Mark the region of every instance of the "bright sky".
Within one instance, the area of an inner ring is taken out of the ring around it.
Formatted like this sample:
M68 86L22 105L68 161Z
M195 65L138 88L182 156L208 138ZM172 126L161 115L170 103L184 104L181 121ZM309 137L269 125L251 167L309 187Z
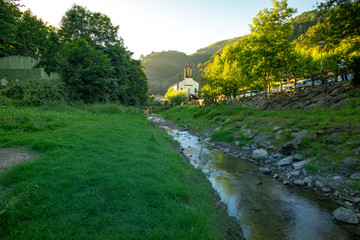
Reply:
M124 40L125 45L130 51L134 52L134 58L139 58L141 54L146 55L153 51L157 52L171 50L176 50L190 54L194 53L199 49L219 41L244 35L249 33L249 25L258 12L264 8L272 8L272 0L54 0L21 0L20 3L25 6L21 10L31 9L34 14L50 24L58 27L62 17L69 8L75 3L84 7L93 12L100 12L107 15L111 20L113 24L120 26L119 34ZM297 15L303 12L316 9L316 3L322 0L288 0L289 6L298 9Z

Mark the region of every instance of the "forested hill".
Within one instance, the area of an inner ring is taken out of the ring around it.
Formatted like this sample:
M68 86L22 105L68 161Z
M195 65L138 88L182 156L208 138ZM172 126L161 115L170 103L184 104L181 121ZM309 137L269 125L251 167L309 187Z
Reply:
M188 62L193 68L193 78L200 83L201 76L199 68L198 69L199 64L203 64L211 59L211 57L222 49L227 45L250 36L249 34L242 36L217 42L206 47L200 49L191 55L187 55L184 53L176 51L171 51L153 52L148 55L139 57L142 64L146 69L146 73L149 85L149 94L159 94L164 95L166 92L169 86L183 79L183 69ZM294 34L291 38L291 40L295 40L302 34L307 32L308 28L316 24L320 18L317 10L312 10L314 11L305 12L292 19L291 22L293 26Z

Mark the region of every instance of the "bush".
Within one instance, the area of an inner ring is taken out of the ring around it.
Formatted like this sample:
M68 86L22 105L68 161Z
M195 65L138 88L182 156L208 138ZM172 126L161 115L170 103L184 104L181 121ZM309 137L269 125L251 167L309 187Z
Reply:
M31 80L24 84L17 84L10 87L3 93L6 97L13 100L14 104L22 106L38 106L46 104L47 102L56 101L68 101L68 95L63 83L61 80L35 79L37 80Z
M179 91L174 90L171 86L165 95L165 99L170 102L172 106L176 106L180 105L188 100L187 91L188 90L177 90Z

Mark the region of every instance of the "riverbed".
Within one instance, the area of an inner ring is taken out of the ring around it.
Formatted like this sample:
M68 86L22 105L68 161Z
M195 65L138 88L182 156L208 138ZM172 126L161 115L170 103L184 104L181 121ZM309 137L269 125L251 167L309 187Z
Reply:
M160 124L162 128L180 144L183 154L194 167L201 170L206 176L223 201L227 206L229 215L238 219L246 239L253 240L261 239L274 240L288 239L311 240L341 240L358 239L346 229L352 227L340 224L332 217L332 211L339 207L336 202L325 198L313 192L295 187L285 186L270 176L262 174L254 164L248 160L229 156L215 147L207 139L201 139L187 131L170 125ZM149 115L148 120L157 123L165 121L160 117Z

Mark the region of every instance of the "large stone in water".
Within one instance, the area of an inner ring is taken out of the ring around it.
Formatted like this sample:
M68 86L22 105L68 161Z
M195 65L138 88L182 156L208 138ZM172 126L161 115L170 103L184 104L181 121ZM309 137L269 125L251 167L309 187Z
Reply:
M256 149L253 153L251 157L252 159L259 160L266 160L268 158L268 154L267 150L263 149Z
M271 169L266 167L261 167L259 168L260 172L262 172L264 174L270 174L271 173Z
M352 224L357 224L359 223L357 215L352 211L349 209L342 207L341 207L337 209L333 212L333 216L336 217L334 218L340 221Z

